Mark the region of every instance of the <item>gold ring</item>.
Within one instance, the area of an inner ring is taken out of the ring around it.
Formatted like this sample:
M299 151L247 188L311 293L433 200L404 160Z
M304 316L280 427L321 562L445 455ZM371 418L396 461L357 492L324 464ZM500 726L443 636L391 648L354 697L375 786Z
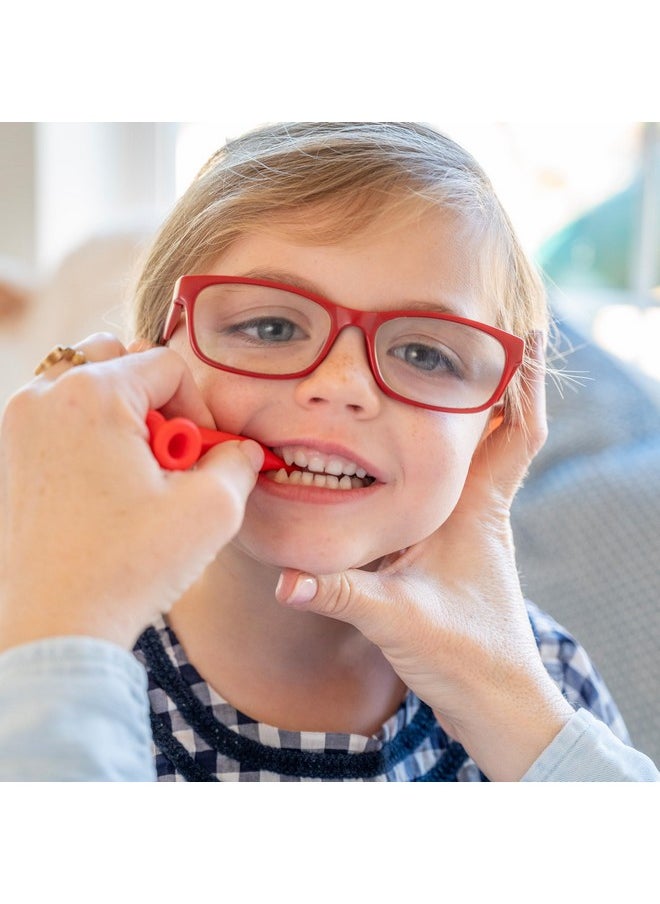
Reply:
M70 362L72 366L76 366L88 363L88 359L83 352L68 346L64 347L58 345L51 350L35 369L34 374L39 375L47 370L52 366L62 360Z

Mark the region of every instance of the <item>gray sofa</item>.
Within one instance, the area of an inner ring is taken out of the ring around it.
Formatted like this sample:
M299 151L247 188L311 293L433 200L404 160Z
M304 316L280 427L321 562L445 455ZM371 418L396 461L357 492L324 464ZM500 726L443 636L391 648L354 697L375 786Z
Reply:
M520 572L525 595L549 612L583 644L606 681L623 714L635 746L660 763L660 469L660 409L656 397L621 364L585 340L564 323L560 329L574 350L567 358L566 370L583 372L584 378L579 388L559 390L550 380L548 388L549 436L513 506L513 525Z

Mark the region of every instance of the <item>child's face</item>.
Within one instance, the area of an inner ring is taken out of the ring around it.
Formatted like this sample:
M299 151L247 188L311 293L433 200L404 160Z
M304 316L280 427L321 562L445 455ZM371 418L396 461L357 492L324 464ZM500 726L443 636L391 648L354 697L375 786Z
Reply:
M368 487L346 490L277 483L262 474L248 502L244 523L235 543L258 561L279 567L290 566L318 574L364 566L427 537L447 519L460 497L470 462L489 420L489 412L467 414L436 412L389 398L379 389L369 368L362 332L352 326L341 332L327 358L311 374L299 379L271 380L226 373L202 363L193 353L181 325L169 344L186 358L220 429L253 437L281 453L283 448L305 450L309 461L315 452L322 463L329 457L357 462L378 479ZM384 215L365 232L332 245L305 244L303 230L281 229L242 237L207 272L225 275L263 277L303 286L337 303L363 310L391 310L432 303L465 317L495 325L495 311L472 292L470 276L474 269L471 250L445 214L427 210L416 216Z

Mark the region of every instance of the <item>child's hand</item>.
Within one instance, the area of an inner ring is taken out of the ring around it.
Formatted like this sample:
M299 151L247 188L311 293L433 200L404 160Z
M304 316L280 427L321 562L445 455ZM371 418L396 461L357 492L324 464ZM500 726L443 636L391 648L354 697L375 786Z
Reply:
M128 647L151 620L169 609L238 530L263 454L256 443L227 443L211 451L193 472L163 472L150 452L145 417L149 408L161 408L170 415L183 414L212 427L213 421L182 358L164 347L130 355L114 338L100 334L78 345L91 363L75 367L61 360L10 399L4 416L0 445L0 649L49 636L80 633L108 639Z
M510 505L532 459L546 438L544 379L527 374L531 388L527 401L524 422L497 429L485 440L475 456L460 502L450 518L434 535L390 561L378 572L351 570L339 575L315 577L285 571L277 592L282 602L354 624L370 640L379 646L404 683L433 708L439 721L451 736L461 742L490 779L518 780L555 736L572 712L543 666L532 633L518 579L509 519Z

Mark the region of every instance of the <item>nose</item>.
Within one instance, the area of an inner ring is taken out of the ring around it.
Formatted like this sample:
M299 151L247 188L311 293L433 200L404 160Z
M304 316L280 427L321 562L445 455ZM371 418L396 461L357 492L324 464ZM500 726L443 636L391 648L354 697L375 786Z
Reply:
M369 363L364 336L358 327L346 327L341 331L327 355L309 375L300 379L295 390L296 399L303 407L347 410L363 419L374 417L381 409L383 396L374 378Z

